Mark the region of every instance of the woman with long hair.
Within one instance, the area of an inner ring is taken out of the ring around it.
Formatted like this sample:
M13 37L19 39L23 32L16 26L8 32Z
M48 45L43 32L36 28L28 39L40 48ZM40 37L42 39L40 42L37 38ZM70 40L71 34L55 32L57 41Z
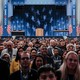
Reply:
M57 77L57 80L80 80L80 72L79 59L77 53L73 51L69 51L66 55L64 59L63 63L59 69L58 69L56 73Z
M21 47L19 48L18 48L16 56L17 57L13 59L10 65L10 74L11 74L20 69L20 65L19 60L20 62L20 57L21 53L25 50Z
M31 68L37 70L41 67L39 66L45 65L45 61L42 55L41 54L37 54L34 60L33 61Z

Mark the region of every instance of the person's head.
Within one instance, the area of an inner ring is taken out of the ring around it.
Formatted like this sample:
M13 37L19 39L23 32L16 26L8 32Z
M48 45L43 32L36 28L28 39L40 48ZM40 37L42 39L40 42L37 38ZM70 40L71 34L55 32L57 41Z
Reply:
M70 43L71 42L73 45L75 43L74 39L71 39Z
M52 39L50 41L50 46L55 47L56 45L56 41Z
M0 51L1 53L4 48L4 46L2 45L0 45Z
M38 79L41 80L57 80L55 75L55 71L53 67L51 65L47 64L42 66L41 66L38 71Z
M31 52L32 47L31 49L31 47L27 47L26 52L28 52L30 55Z
M2 59L10 63L10 57L9 53L4 53L2 54L1 55L1 59Z
M76 51L78 52L77 53L79 57L79 64L80 62L80 49Z
M72 43L68 43L70 44L67 44L66 49L67 47L67 51L74 51L75 49L73 44Z
M20 63L23 70L24 68L24 70L29 68L30 62L30 54L26 52L24 52L21 54Z
M32 60L34 60L37 54L37 49L36 48L32 48L31 51L30 55Z
M29 45L27 46L32 48L33 47L33 43L31 42L30 42L27 44Z
M66 45L69 44L69 38L66 38L65 40L64 38Z
M39 41L36 41L34 45L36 48L39 48L41 44L40 43Z
M64 59L63 63L60 68L61 72L62 72L62 76L63 80L65 80L65 79L67 75L67 74L71 74L75 76L75 80L78 80L78 78L79 76L79 79L80 80L79 74L80 75L79 59L77 53L73 51L69 51L66 55Z
M60 52L58 48L56 46L53 51L54 55L59 55L59 51Z
M13 45L13 42L12 41L8 41L7 43L7 47L8 49L12 49Z
M19 54L25 50L23 49L25 48L21 47L19 49L18 47L18 52Z
M23 47L19 47L17 51L16 57L15 61L21 60L20 59L20 57L24 50Z
M7 48L7 42L5 40L3 43L4 48Z
M48 54L48 50L47 47L41 46L40 49L41 54L44 56L46 56Z
M42 42L42 44L44 47L48 47L46 42Z
M22 41L18 42L17 48L23 47L24 43L25 42Z
M13 44L13 48L17 48L18 42L18 40L16 38L14 41L13 39L14 46Z
M79 51L80 49L80 45L76 45L75 47L77 52L78 49Z
M63 47L66 45L65 41L64 40L60 40L60 46Z
M45 61L42 55L41 54L37 54L34 60L33 59L32 68L33 68L37 70L39 67L45 64Z
M67 53L65 57L66 65L67 68L71 70L75 70L75 68L77 68L79 60L78 57L77 53L73 51L71 51Z

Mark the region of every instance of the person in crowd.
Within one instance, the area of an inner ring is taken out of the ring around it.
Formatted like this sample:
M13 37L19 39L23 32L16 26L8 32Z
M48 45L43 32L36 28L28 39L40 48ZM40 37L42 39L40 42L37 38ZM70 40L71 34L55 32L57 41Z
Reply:
M7 47L7 41L5 41L1 44L3 44L5 50Z
M49 56L47 47L45 47L42 45L40 49L40 53L38 54L41 54L45 60L46 63L51 65L54 66L54 62L50 55Z
M9 63L10 65L10 57L9 53L4 53L1 55L1 59L2 59Z
M42 55L41 54L37 54L34 60L33 61L31 68L37 70L41 67L39 66L45 65L45 61Z
M0 44L0 55L1 57L1 53L4 48L3 44Z
M70 43L75 44L75 42L73 38L72 40L71 38Z
M19 41L17 44L17 48L23 47L24 49L24 41Z
M62 61L60 54L59 56L60 51L56 46L53 51L54 55L53 53L53 56L50 57L53 59L55 68L56 70L59 69L60 65L61 67Z
M80 62L80 49L78 51L77 49L77 53L79 58L79 64Z
M64 59L64 61L62 65L60 67L56 72L57 78L57 80L80 80L80 70L79 59L77 53L73 51L69 51L66 55Z
M56 45L56 41L52 39L50 41L50 45L48 47L48 54L52 56L53 52L52 52Z
M30 67L31 67L34 60L37 54L37 50L34 46L31 50L30 54L31 64L30 62Z
M76 48L75 51L76 51L80 50L80 44L76 44L75 47Z
M9 64L8 62L0 58L0 80L9 80L10 79L10 75Z
M47 64L42 66L38 69L38 80L57 80L56 77L55 69L51 66L51 65Z
M70 41L68 37L67 37L65 38L64 39L64 40L67 46L68 43L69 45L69 41Z
M26 49L26 53L27 51L30 55L32 47L27 47Z
M40 39L36 39L35 44L34 42L34 46L37 50L38 52L41 45L40 41L38 40Z
M64 61L64 59L66 54L70 51L75 51L75 48L73 44L71 43L70 43L66 45L66 50L63 54L62 57Z
M67 51L75 51L75 48L73 44L71 43L70 43L66 45Z
M20 70L19 70L15 72L10 75L10 80L37 80L37 71L35 71L35 70L30 68L29 65L30 67L30 54L26 52L24 52L21 54L20 63L21 67L20 65Z
M20 62L19 64L20 60L20 57L23 51L24 51L23 48L24 47L19 47L17 51L16 58L15 58L11 61L10 68L10 74L11 74L20 69Z
M45 38L46 47L50 46L49 45L49 38Z
M32 47L31 48L34 46L32 42L31 41L28 43L28 47Z
M74 45L75 49L76 52L80 47L79 44L79 40L76 38L72 39L69 41Z
M4 48L1 53L1 54L5 53L9 53L11 61L16 55L17 51L17 50L13 48L13 42L11 40L7 42L7 46L5 50Z
M60 39L59 42L59 48L61 49L62 53L63 54L66 50L66 44L64 39Z
M19 40L15 39L13 41L13 48L17 50L18 46L18 41Z
M31 50L30 55L31 60L33 61L35 58L37 54L37 50L34 46Z
M27 49L28 45L27 39L25 37L24 39L24 51Z

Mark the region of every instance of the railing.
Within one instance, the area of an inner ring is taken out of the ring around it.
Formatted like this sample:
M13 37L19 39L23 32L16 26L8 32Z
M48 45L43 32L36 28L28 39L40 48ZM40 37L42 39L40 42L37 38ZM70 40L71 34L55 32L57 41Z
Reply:
M23 30L19 31L11 31L12 36L25 36L25 31L21 31Z
M69 37L69 30L52 30L55 32L67 32Z

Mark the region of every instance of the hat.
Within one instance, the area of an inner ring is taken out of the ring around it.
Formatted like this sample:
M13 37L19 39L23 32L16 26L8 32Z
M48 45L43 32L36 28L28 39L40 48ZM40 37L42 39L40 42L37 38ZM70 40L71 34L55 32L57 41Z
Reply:
M9 53L2 53L1 55L1 59L4 55L8 55L9 57L10 59L10 57Z

